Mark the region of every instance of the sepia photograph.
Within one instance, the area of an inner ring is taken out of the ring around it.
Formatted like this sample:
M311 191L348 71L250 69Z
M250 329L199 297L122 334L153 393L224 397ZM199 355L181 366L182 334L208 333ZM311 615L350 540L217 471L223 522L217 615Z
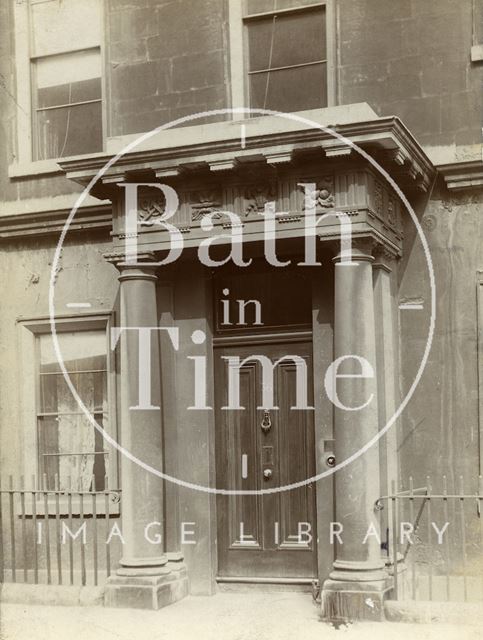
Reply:
M309 638L360 640L483 640L483 0L0 0L0 640L305 640Z

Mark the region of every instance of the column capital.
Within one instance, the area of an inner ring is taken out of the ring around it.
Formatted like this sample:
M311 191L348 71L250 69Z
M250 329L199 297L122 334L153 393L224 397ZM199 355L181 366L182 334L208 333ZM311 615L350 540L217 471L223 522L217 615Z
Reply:
M373 266L374 269L381 269L386 271L390 273L394 268L398 257L394 251L387 246L383 244L377 244L373 252L375 260Z
M155 259L155 254L152 252L139 253L135 262L128 262L125 254L121 252L110 252L103 254L104 259L115 266L120 273L118 280L121 281L131 279L143 280L141 279L157 280L156 272L159 266Z
M373 253L374 249L377 245L376 241L370 237L363 237L359 238L353 238L351 241L351 248L350 257L340 246L338 251L332 260L336 265L341 263L349 257L351 261L355 263L360 262L374 262L374 258ZM351 264L348 261L347 264Z

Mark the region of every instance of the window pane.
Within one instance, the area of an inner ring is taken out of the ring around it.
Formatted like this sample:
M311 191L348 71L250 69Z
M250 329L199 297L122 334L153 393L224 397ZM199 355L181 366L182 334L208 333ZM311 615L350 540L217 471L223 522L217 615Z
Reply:
M326 59L325 11L320 10L288 15L281 15L247 22L249 54L249 67L250 71L294 65Z
M101 100L101 78L94 78L92 79L60 85L42 88L38 88L37 99L37 107L40 108L69 104L91 100Z
M38 89L67 85L101 77L101 62L99 49L95 48L87 51L68 53L60 55L48 56L37 59L34 63L36 79L36 85Z
M70 371L83 371L95 368L106 369L107 338L104 330L90 330L88 331L68 332L56 333L57 338L66 369ZM61 371L57 359L52 338L50 334L39 335L41 372L54 371Z
M40 3L31 3L31 30L33 43L33 55L39 56L67 50L74 48L79 49L98 45L101 41L101 24L102 0L48 0Z
M105 330L93 331L71 332L57 334L61 354L66 368L69 373L72 383L88 409L94 412L107 412L107 358L106 353L107 347ZM39 412L47 413L77 412L81 411L62 374L55 352L51 334L39 335L40 355L40 395Z
M47 474L49 489L54 487L55 474L59 475L62 489L67 487L67 480L70 476L78 488L89 491L93 473L96 477L96 487L102 490L107 469L107 454L102 453L104 449L103 437L82 413L61 372L56 356L51 334L38 336L39 345L40 396L39 413L53 413L53 416L38 416L38 434L40 471ZM72 382L78 393L98 424L106 428L108 407L107 394L107 346L105 329L58 333L59 346Z
M49 374L40 375L40 413L67 413L78 412L82 410L67 384L62 373ZM69 376L74 387L88 410L92 412L107 412L107 375L104 371L96 373L70 373Z
M250 107L255 108L262 108L286 112L292 112L323 107L327 106L327 90L326 67L325 63L308 66L250 75Z
M68 487L68 479L72 478L73 486L83 490L90 490L92 482L92 475L96 475L96 488L101 490L104 486L104 478L107 468L106 462L108 454L104 451L102 435L82 416L62 416L57 418L51 417L40 417L38 423L38 432L40 467L41 473L47 474L48 488L53 489L55 485L55 474L59 476L61 490ZM104 427L101 415L95 415L97 422Z
M58 158L85 154L102 150L102 130L101 121L102 117L101 102L37 112L37 159Z
M102 149L102 108L100 102L42 111L46 107L53 107L85 101L101 99L101 74L99 49L88 51L41 58L35 62L37 92L36 97L36 122L36 139L37 159L62 157L98 151Z
M286 9L315 4L318 0L245 0L245 15L253 14Z

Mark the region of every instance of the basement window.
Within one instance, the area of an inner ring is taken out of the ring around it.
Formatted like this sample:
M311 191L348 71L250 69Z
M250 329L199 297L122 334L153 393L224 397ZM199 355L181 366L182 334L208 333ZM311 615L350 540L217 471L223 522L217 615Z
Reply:
M103 490L105 486L104 480L108 472L109 453L105 447L102 435L91 423L83 412L67 384L57 358L51 334L38 335L39 363L38 376L37 439L40 477L46 478L46 489L53 490L57 484L61 490L74 486L83 491L91 491L93 479L97 490ZM108 413L108 374L107 343L105 330L92 330L58 333L57 337L65 366L74 387L97 424L107 429Z

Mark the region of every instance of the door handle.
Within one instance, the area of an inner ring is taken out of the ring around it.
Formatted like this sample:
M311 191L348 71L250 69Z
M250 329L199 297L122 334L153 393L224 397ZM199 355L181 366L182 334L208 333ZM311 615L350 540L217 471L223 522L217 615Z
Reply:
M263 474L264 478L267 480L271 478L273 473L271 469L267 468L268 469L264 469Z
M261 424L261 428L264 433L267 433L271 428L271 420L270 413L268 410L264 410L263 414L263 418Z

